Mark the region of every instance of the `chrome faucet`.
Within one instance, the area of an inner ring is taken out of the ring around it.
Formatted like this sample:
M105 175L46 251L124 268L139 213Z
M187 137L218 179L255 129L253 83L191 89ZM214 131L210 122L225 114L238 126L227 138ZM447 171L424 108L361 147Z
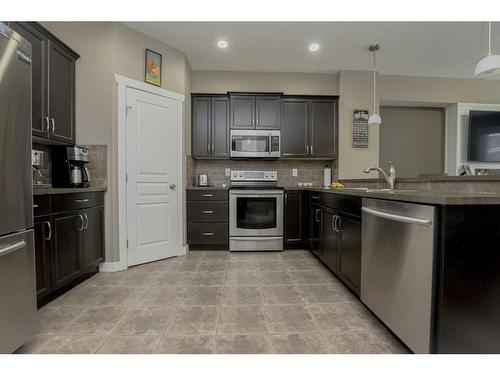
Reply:
M383 169L379 167L370 167L366 168L363 172L365 173L369 173L373 171L378 171L384 178L390 190L394 190L395 185L396 173L395 169L393 166L391 161L389 161L389 167L390 165L389 172L389 176L385 173Z

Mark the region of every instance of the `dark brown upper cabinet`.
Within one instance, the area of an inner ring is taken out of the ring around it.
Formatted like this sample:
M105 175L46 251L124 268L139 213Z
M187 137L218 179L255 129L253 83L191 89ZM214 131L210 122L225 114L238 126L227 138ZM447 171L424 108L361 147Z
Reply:
M231 128L238 129L280 129L280 119L281 115L280 110L281 95L236 95L230 94L231 110Z
M32 47L32 134L37 142L52 144L75 144L75 63L79 55L37 22L15 22L11 24L12 28L31 43Z
M281 131L282 135L281 140L281 153L282 157L292 157L299 158L308 157L308 147L309 111L310 105L308 99L298 98L284 98L282 101L282 116Z
M338 130L337 119L337 98L286 97L283 97L281 101L281 130L282 128L281 151L282 157L289 158L308 158L329 159L337 157L337 134Z
M229 100L227 96L220 95L208 96L202 96L192 95L192 156L200 158L229 158Z

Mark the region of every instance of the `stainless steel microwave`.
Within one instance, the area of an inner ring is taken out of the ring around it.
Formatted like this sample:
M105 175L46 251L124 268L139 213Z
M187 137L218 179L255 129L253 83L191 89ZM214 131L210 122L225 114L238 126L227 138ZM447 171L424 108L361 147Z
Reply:
M230 130L230 156L233 158L280 158L280 130Z

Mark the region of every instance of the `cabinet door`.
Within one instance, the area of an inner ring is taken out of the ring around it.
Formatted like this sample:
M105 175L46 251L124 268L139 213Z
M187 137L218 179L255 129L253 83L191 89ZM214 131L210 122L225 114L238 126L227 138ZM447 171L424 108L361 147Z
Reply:
M303 232L302 217L303 213L302 206L302 196L301 191L285 191L285 243L289 244L300 243L304 240Z
M192 157L204 157L211 156L211 139L210 141L211 133L211 97L193 97L192 102Z
M51 224L49 216L42 216L35 219L34 224L35 257L36 277L36 286L37 300L49 294L52 290L50 254Z
M56 44L48 41L48 54L49 74L48 82L49 98L48 115L51 119L51 131L50 138L56 140L72 144L75 144L75 125L74 121L75 115L74 111L75 99L75 89L74 85L75 79L75 60L70 54Z
M361 238L362 234L361 225L361 220L344 216L342 215L338 221L338 223L341 235L341 247L339 271L352 285L359 293L361 273Z
M231 128L250 129L255 128L255 97L248 95L233 95L230 97L231 109Z
M333 229L333 225L334 219L336 215L332 211L322 210L322 226L321 237L322 259L325 263L333 272L337 272L338 256L340 243L339 236L338 232Z
M310 152L312 157L325 158L336 157L337 153L337 133L336 110L336 101L332 100L312 99L311 104L310 129L310 143L311 147Z
M82 236L81 264L84 271L91 271L103 261L104 257L104 206L99 206L86 209L81 212L85 220L83 232L81 232Z
M256 108L256 129L280 129L280 96L257 96L255 100Z
M310 232L310 248L317 256L322 257L321 235L322 229L322 211L320 207L312 204L310 212L310 226L309 224Z
M84 224L83 218L79 211L75 211L53 215L51 220L53 233L51 259L52 257L52 283L54 291L62 287L78 277L81 273L80 256L81 231Z
M281 153L282 157L307 157L307 152L306 145L308 145L308 122L309 100L305 99L293 99L282 99L281 134Z
M46 58L47 50L47 39L45 36L25 22L12 23L12 28L31 43L31 58L32 80L32 135L42 137L48 137L48 124L46 120L47 106L46 95L47 86L46 82L47 76Z
M229 158L229 102L228 98L212 98L212 127L211 134L212 152L212 156L221 158L222 157Z

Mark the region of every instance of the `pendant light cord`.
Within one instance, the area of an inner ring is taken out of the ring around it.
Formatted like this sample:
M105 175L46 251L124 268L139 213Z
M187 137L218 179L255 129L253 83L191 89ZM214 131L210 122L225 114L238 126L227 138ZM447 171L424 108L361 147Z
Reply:
M373 113L377 113L376 108L376 51L373 51Z
M491 55L491 21L489 21L488 24L488 54Z

